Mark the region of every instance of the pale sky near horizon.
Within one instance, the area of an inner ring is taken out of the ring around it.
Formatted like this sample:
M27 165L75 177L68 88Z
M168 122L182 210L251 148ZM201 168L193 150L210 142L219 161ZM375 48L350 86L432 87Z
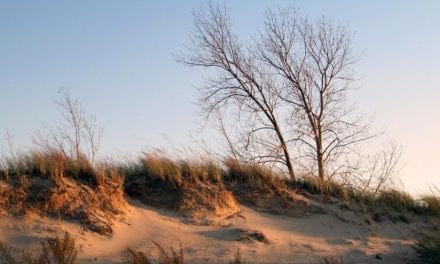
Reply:
M145 147L159 147L169 145L192 146L191 134L197 133L199 127L196 121L197 107L194 103L198 91L193 87L201 84L203 71L199 69L188 69L176 62L173 55L182 50L192 28L192 10L204 7L208 1L12 1L0 0L0 136L8 129L18 146L30 145L32 132L59 122L59 114L53 101L60 86L67 87L72 95L80 99L87 111L95 114L104 128L103 153L136 152ZM440 172L437 166L440 162L440 113L438 109L440 101L440 1L379 1L309 1L231 1L224 1L230 12L237 35L247 38L262 22L262 14L267 9L295 5L312 19L325 15L347 26L355 32L354 48L363 55L354 67L360 80L353 100L361 112L374 115L375 126L386 131L384 137L401 143L404 152L401 176L406 189L414 193L427 191L430 183L440 186ZM209 137L208 130L199 136Z

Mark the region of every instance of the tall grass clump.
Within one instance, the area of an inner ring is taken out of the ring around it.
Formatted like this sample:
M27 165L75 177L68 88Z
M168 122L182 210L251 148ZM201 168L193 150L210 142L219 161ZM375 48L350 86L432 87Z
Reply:
M224 161L226 167L225 180L234 182L242 188L248 188L271 191L286 188L286 184L287 180L282 177L281 175L277 174L271 169L255 163L241 163L233 159L229 158Z
M121 166L120 170L125 176L125 191L129 196L141 199L144 203L155 206L180 210L186 215L195 218L202 218L212 215L223 216L233 214L238 208L234 198L230 191L225 187L222 178L222 169L209 160L204 161L172 160L161 154L154 153L154 154L147 153L136 162L129 163Z
M47 240L45 244L43 244L43 253L48 259L50 264L50 260L56 264L72 264L76 263L77 257L77 251L75 243L75 239L68 233L66 232L63 238L58 237L52 238Z
M209 160L199 162L183 160L177 161L168 158L164 155L147 153L136 162L121 165L121 170L124 174L127 180L127 184L140 183L153 187L161 187L180 188L188 184L203 182L217 183L221 182L222 170L213 162Z
M384 210L388 210L398 212L406 213L414 211L416 206L416 202L414 198L406 192L395 190L386 190L381 192L380 192L376 199L376 207L380 207Z
M5 264L73 264L77 263L77 251L74 238L70 234L66 233L61 239L60 237L50 238L43 242L41 246L32 250L19 250L8 246L3 242L0 241L0 263Z
M318 177L312 176L303 176L293 183L293 186L299 190L307 192L313 194L319 194L323 195L337 198L343 201L347 202L356 195L356 191L352 187L341 184L332 180L321 181Z
M63 151L55 148L48 148L46 149L32 149L16 158L8 162L8 175L27 175L31 177L38 177L50 179L55 179L63 177L67 177L84 182L85 184L96 185L96 176L94 173L93 167L86 157L82 155L79 159L74 159L65 154Z
M423 214L433 216L440 216L440 198L439 196L431 195L424 195L420 197L419 202L420 207Z

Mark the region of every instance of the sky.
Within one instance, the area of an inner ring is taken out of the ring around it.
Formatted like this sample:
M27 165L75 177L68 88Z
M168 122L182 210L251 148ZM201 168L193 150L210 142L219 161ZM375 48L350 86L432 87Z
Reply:
M192 11L206 6L207 1L139 1L12 1L0 0L0 140L8 130L17 146L31 145L31 136L37 130L60 123L60 114L54 100L60 87L66 87L72 96L78 98L88 112L93 113L105 128L101 151L105 153L135 152L147 147L176 146L192 147L194 137L212 137L210 129L201 131L196 102L198 86L203 83L203 70L184 67L175 60L175 54L182 51L192 29ZM224 1L232 18L235 33L246 39L261 25L263 12L268 8L296 6L312 20L323 15L349 27L354 33L354 49L362 55L355 66L358 87L352 99L357 104L359 111L374 116L374 127L387 132L381 137L400 143L403 148L401 178L406 189L413 193L426 192L431 184L440 185L440 172L436 165L440 163L440 110L440 1L389 1L373 0L367 1L327 0L279 1Z

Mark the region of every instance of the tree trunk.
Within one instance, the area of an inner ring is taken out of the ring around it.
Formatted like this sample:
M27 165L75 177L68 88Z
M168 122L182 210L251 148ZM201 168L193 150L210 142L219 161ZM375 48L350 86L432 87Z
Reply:
M286 161L286 165L288 169L289 176L291 181L293 182L297 179L296 178L293 168L288 151L285 150L284 153Z
M296 179L296 178L290 156L287 146L286 142L276 121L273 121L274 128L275 130L281 145L283 152L290 179L293 183Z
M317 141L316 139L317 146L317 150L316 152L317 156L318 170L318 174L319 180L323 183L325 179L325 168L323 159L322 146L321 136L318 136Z

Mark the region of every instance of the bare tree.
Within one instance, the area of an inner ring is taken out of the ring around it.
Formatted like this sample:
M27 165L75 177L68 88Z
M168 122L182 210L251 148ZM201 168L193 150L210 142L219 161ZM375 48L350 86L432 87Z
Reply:
M83 156L87 157L92 164L94 164L96 155L99 149L102 136L102 128L98 124L95 116L86 114L78 99L75 99L71 97L67 89L62 88L58 90L61 98L55 101L60 108L63 119L63 122L54 128L47 128L48 132L43 133L38 131L34 138L34 141L39 147L48 149L56 148L67 156L67 155L79 161Z
M9 131L10 130L6 130L5 138L5 142L6 141L9 154L9 157L13 160L15 161L17 158L17 149L14 142L14 138Z
M234 149L240 148L248 152L254 161L282 163L286 168L291 179L296 179L291 155L283 125L283 116L280 110L281 106L278 94L280 86L267 73L267 69L260 64L251 48L246 48L231 31L231 24L225 9L210 5L207 10L194 13L194 21L195 29L191 37L191 43L186 52L178 59L186 65L215 69L219 71L216 77L209 79L206 85L201 90L201 97L200 102L207 118L217 110L235 109L235 116L241 126L240 140L236 142ZM228 144L232 147L232 143L228 138Z
M346 166L346 170L339 176L342 183L358 189L362 193L368 192L374 195L378 195L380 192L389 188L395 188L396 184L400 183L398 180L397 174L400 169L400 163L402 155L402 146L396 143L391 141L385 144L384 144L381 150L370 155L365 155L361 158L346 161L346 164L351 164Z
M285 87L280 94L280 99L290 106L292 127L302 158L308 158L317 168L318 175L321 181L337 172L340 167L337 160L340 156L352 153L356 144L376 136L368 133L369 123L353 112L354 108L348 105L347 96L352 86L352 66L355 61L352 50L352 40L350 32L344 26L334 26L327 18L322 18L316 23L312 23L292 9L288 9L277 12L267 11L265 23L265 30L260 34L258 51L260 61L273 71L272 73L280 77ZM334 166L333 171L329 171L329 164Z
M65 122L57 129L59 136L63 140L67 141L68 145L71 147L71 151L76 159L80 159L81 154L81 150L80 148L82 139L82 135L85 123L84 112L79 103L78 99L72 99L67 90L63 88L58 90L62 97L60 100L55 101L60 107Z
M93 165L95 162L96 154L97 154L99 150L102 137L103 130L102 127L98 126L98 124L96 120L96 116L90 115L89 117L85 119L84 126L84 134L87 146L88 151L88 155L91 162Z
M352 154L360 143L376 136L369 133L369 124L361 115L357 115L347 98L354 82L352 67L356 60L352 50L352 38L350 33L344 26L336 26L324 17L314 24L293 9L266 12L264 29L252 39L252 44L241 43L231 30L231 24L224 9L210 5L208 9L194 14L195 29L191 37L192 42L186 55L179 60L190 66L199 66L216 70L217 76L210 79L202 89L201 103L208 117L216 109L232 111L242 132L235 145L243 145L245 149L253 158L268 162L281 162L287 166L291 179L295 178L291 152L293 148L301 164L307 163L322 181L344 170L343 157ZM226 136L223 124L219 132ZM230 137L226 140L231 145Z

